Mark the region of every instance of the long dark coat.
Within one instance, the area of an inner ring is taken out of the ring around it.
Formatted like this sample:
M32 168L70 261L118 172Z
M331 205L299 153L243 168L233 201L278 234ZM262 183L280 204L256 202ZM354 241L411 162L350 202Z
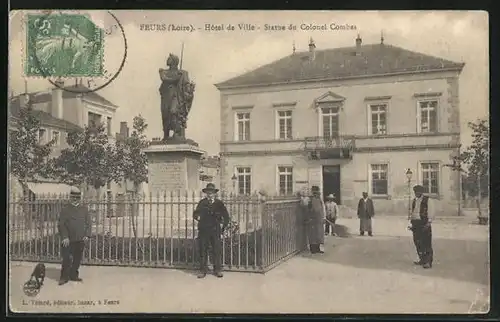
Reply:
M210 205L208 198L203 198L198 204L193 214L193 219L198 222L198 232L203 234L204 233L211 233L215 231L222 230L228 226L230 219L227 209L222 201L216 198L213 203Z
M68 238L71 242L76 241L82 241L84 237L91 237L91 219L88 210L88 208L81 205L75 206L73 204L69 204L62 209L59 216L58 225L59 233L62 239Z
M311 196L309 200L306 222L306 231L308 239L308 244L324 244L324 226L325 210L323 201L319 197Z
M374 217L375 212L374 209L373 201L369 198L367 198L366 203L362 197L359 201L358 206L357 214L359 219L368 219Z

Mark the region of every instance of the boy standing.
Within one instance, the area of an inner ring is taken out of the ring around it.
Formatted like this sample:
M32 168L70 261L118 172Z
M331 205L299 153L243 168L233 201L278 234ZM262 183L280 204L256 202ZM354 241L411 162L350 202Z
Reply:
M330 233L330 227L332 236L336 236L335 229L335 224L338 214L338 206L335 201L335 197L333 194L329 194L326 199L325 205L326 211L325 232L325 236L329 235Z

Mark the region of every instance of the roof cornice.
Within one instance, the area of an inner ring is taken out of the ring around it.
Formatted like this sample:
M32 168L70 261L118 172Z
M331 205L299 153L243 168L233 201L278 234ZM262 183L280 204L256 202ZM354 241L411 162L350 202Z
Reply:
M375 78L404 75L423 74L428 73L445 72L456 71L460 73L465 65L465 63L460 63L455 67L434 69L430 69L419 71L418 70L410 71L396 72L380 74L360 75L345 76L324 78L318 78L303 80L292 81L282 82L276 82L255 84L235 85L223 85L224 82L218 83L213 85L219 90L233 89L244 88L250 88L263 87L283 85L298 84L333 81L354 79Z
M68 126L56 124L52 122L39 119L40 125L40 126L45 127L56 128L60 130L67 130L65 131L72 130L82 130L83 128L76 124L68 121L64 120L67 124ZM10 114L9 119L9 123L11 123L17 124L21 119L18 117Z
M88 99L87 97L83 96L82 99L83 102L87 102L87 103L96 105L116 111L118 107L119 106L106 104L100 102L94 101L96 100Z

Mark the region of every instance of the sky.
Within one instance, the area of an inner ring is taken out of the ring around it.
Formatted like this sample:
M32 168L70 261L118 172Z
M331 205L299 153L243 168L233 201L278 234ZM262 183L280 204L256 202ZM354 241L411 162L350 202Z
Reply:
M488 16L486 12L446 11L397 12L325 11L172 11L149 10L142 11L123 10L112 12L122 24L128 47L125 64L117 78L98 93L119 107L116 113L113 132L119 132L119 121L126 121L131 125L134 116L141 114L149 125L147 135L151 138L161 136L160 98L158 90L160 83L158 68L165 68L167 58L170 52L179 56L184 42L182 69L189 71L189 76L196 84L195 96L187 125L186 136L198 142L208 154L217 154L219 150L220 122L220 95L214 84L239 75L291 54L294 42L297 51L306 51L309 39L314 38L317 50L338 47L354 46L356 37L359 32L364 44L379 43L382 31L384 36L384 43L466 64L460 78L460 96L462 143L467 146L471 141L467 122L489 116L489 79ZM24 29L22 12L12 12L10 19L9 60L9 91L18 94L24 92L26 79L29 91L49 90L52 86L47 80L39 78L25 78L23 71ZM105 40L105 66L110 72L117 71L125 52L123 35L115 29ZM355 25L357 30L314 31L300 30L300 24L319 24ZM182 31L140 30L143 24L158 24L193 25L195 30L191 32ZM116 23L106 11L86 11L96 24L104 28L112 28ZM203 31L205 24L232 24L236 26L236 31ZM297 25L297 31L264 31L264 24L277 25ZM260 31L237 31L238 23L260 25Z

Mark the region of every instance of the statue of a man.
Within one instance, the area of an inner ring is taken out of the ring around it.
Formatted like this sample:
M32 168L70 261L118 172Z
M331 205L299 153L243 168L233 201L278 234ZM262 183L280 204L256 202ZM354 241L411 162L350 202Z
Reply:
M173 138L185 139L185 132L187 117L192 105L194 94L194 84L189 81L188 72L178 68L179 60L177 56L170 54L167 60L168 69L159 68L159 74L162 81L159 89L161 97L161 109L163 129L163 141L166 141L170 136L170 130L173 130Z

